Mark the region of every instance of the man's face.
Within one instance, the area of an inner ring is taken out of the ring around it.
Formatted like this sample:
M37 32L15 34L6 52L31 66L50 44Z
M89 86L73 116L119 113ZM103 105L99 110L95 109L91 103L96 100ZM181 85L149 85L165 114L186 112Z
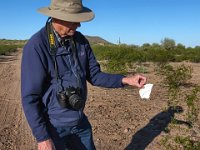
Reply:
M71 22L55 19L53 19L53 26L58 33L61 37L72 36L74 35L77 28L81 26L80 23L81 22Z

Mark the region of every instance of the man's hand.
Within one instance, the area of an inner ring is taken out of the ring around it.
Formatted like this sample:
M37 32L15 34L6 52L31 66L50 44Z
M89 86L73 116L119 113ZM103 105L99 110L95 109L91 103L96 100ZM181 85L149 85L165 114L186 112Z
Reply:
M54 145L51 139L49 139L38 143L38 150L56 150Z
M143 76L139 74L134 74L136 75L131 75L123 78L122 81L122 82L124 85L128 85L136 87L141 88L145 85L146 81L146 77Z

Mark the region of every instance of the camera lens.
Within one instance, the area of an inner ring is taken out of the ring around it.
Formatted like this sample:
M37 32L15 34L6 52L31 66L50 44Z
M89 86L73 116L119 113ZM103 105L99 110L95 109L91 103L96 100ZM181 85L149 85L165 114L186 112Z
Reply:
M71 95L69 98L69 103L73 109L78 110L79 110L84 107L85 102L84 104L84 102L78 95L74 94L75 95Z

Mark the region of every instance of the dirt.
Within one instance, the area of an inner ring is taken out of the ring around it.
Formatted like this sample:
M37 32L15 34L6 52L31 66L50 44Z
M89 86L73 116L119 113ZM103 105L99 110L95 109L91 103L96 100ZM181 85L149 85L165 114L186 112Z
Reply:
M186 125L183 124L174 126L170 124L171 130L168 134L164 130L169 124L171 117L175 115L178 119L185 120L186 108L184 101L180 103L184 110L182 114L170 113L170 110L166 111L168 97L167 88L162 82L162 78L155 73L155 65L150 63L149 64L145 64L149 72L145 74L148 79L148 83L153 83L154 85L150 100L142 100L139 96L138 89L129 87L117 89L109 89L97 87L94 87L88 84L89 88L89 93L85 111L93 127L94 140L97 150L140 150L144 149L151 150L159 150L164 149L161 141L166 137L178 135L189 136L196 140L200 140L200 122L196 123L194 128L188 129ZM32 135L23 113L21 105L20 90L20 73L21 51L19 51L11 56L1 56L0 59L0 124L0 150L36 150L37 148L36 141ZM200 72L200 64L185 63L193 67L193 77L189 82L195 84L200 84L199 70ZM185 87L183 90L183 95L191 90L191 87ZM177 149L184 149L180 145ZM173 145L173 140L168 139Z

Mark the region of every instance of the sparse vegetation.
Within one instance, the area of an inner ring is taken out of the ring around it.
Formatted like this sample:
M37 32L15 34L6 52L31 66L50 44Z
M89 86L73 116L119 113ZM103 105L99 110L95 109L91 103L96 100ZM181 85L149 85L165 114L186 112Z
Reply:
M197 121L199 112L199 107L197 103L198 99L198 94L200 91L200 86L195 86L197 87L194 87L191 93L186 96L186 102L188 107L187 116L187 120L192 124L193 124Z
M121 46L115 45L104 45L106 46L98 45L93 45L92 47L98 60L100 61L105 60L108 62L107 67L108 71L114 73L125 72L124 70L128 69L123 67L127 65L130 66L130 64L137 62L153 62L157 63L178 62L185 61L196 62L200 62L200 47L190 48L185 48L183 45L179 44L169 50L168 51L165 47L167 46L160 45L155 43L151 45L147 43L143 45L139 47L140 46L136 46L120 45ZM116 70L114 66L118 66L119 68L117 69ZM121 68L122 70L119 69Z
M183 95L180 94L181 89L181 85L182 86L186 85L186 81L188 81L192 76L191 77L192 72L192 68L189 66L181 65L175 68L168 64L161 67L161 69L160 74L164 76L164 82L168 87L168 96L169 94L168 106L173 107L175 108L179 103L182 100L177 96L181 95L181 97L186 97L185 101L187 105L187 116L186 121L182 121L178 120L173 117L171 120L171 124L175 125L180 123L181 122L188 126L190 128L192 128L196 121L197 121L199 112L199 108L197 104L198 98L197 99L199 90L200 92L200 87L198 86L194 86L192 90ZM174 141L186 150L196 150L200 148L200 142L193 140L189 137L179 136L175 136ZM162 142L166 149L170 148L172 149L176 149L177 147L167 142L168 140L165 138L169 139L169 135L168 137L163 138ZM170 128L168 126L168 128L170 132Z
M186 137L176 136L174 140L175 140L175 142L181 145L183 145L181 146L185 149L183 150L199 150L200 148L200 142L198 141L191 140L190 137Z
M200 88L198 85L192 85L191 84L189 88L185 87L190 84L187 82L191 79L193 70L191 66L180 65L176 67L169 65L169 62L180 62L184 61L195 62L200 62L200 47L190 48L192 47L187 48L181 44L176 45L174 40L166 38L161 42L161 45L155 43L151 45L151 44L146 43L140 47L139 46L115 45L109 45L105 46L97 45L93 46L93 49L98 60L106 60L107 64L106 65L107 71L114 73L127 73L127 68L131 66L135 63L149 62L153 62L159 64L159 73L164 79L164 84L167 86L169 98L168 99L168 106L166 107L171 107L175 110L179 104L185 102L186 106L186 115L182 116L185 120L177 120L175 116L172 117L169 125L165 129L166 136L160 141L166 149L176 149L195 150L200 149L200 143L186 135L184 137L183 135L175 136L170 135L170 131L172 128L181 130L180 124L186 125L188 130L193 130L193 125L197 122L199 111L198 99L198 95ZM146 73L149 71L142 66L136 68L136 71L142 73ZM183 93L182 88L187 88L187 93Z
M186 84L186 80L187 81L191 78L192 68L189 66L181 65L175 68L168 64L164 64L166 65L161 65L160 69L161 68L159 73L163 76L164 76L164 83L168 86L169 98L168 102L168 106L175 106L177 105L179 100L178 101L177 96L180 90L180 86Z
M0 55L4 55L8 54L12 52L14 52L18 49L16 48L22 48L26 42L26 40L11 40L1 39L0 42Z
M0 45L0 55L4 55L8 54L12 52L15 52L16 51L18 47L15 45Z

